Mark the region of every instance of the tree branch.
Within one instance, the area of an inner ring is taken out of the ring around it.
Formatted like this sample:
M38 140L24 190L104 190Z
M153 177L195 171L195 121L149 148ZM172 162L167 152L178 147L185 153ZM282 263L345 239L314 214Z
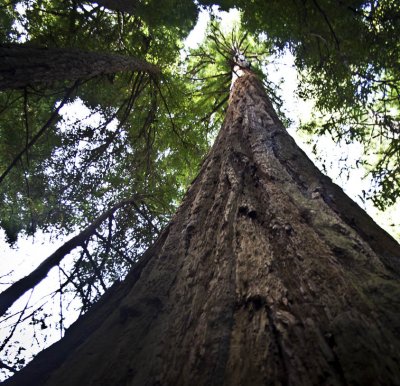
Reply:
M160 72L159 68L152 64L134 57L115 54L106 54L98 52L85 51L65 48L46 48L20 44L10 44L6 45L0 45L0 90L23 88L36 83L47 84L62 80L70 80L85 79L100 75L111 74L122 71L145 72L154 76L158 76Z
M47 121L43 126L32 138L27 144L23 150L16 156L4 172L0 175L0 184L17 163L21 160L23 155L28 152L28 151L46 131L56 119L60 110L67 102L72 93L78 85L78 81L76 81L73 86L68 89L63 99Z
M328 26L329 30L330 30L332 35L334 39L338 50L340 49L340 43L338 38L334 30L332 25L329 20L326 14L320 6L316 0L313 0L313 2L316 7L323 17Z
M129 199L121 201L98 217L88 226L84 230L61 246L51 255L46 259L33 271L30 274L16 282L0 294L0 316L4 314L11 305L30 289L33 288L43 280L51 269L59 264L63 258L75 248L83 244L84 241L94 234L97 228L110 216L118 209L126 205L134 205L135 209L138 207L133 199Z

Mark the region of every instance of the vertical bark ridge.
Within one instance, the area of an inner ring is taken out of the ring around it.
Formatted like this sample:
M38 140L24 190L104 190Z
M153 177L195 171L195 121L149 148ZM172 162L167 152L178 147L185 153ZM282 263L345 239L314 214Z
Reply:
M123 285L124 296L109 309L106 302L102 309L103 322L83 341L79 342L64 363L42 375L43 384L48 386L77 385L292 385L399 385L400 323L400 288L396 268L400 254L398 245L372 222L346 197L344 204L345 212L339 208L343 193L320 173L294 144L277 118L258 79L248 70L233 86L226 118L217 140L163 238L157 242L135 283L129 277ZM44 352L27 367L25 374L49 355ZM8 384L22 385L22 372ZM96 318L100 311L94 311L88 318ZM367 235L374 235L370 244Z

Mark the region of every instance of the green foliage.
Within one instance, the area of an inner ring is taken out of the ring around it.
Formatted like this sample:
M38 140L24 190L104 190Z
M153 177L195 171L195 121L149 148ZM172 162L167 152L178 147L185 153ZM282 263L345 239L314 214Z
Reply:
M175 187L180 185L171 179L165 186L165 175L156 175L159 168L157 158L168 146L165 138L175 146L175 154L182 145L179 130L171 134L169 114L164 107L158 105L178 104L180 96L168 93L165 85L172 83L166 79L178 61L182 38L196 19L193 6L183 10L181 1L180 9L166 25L149 11L154 2L143 12L150 12L148 16L133 16L119 12L111 12L100 7L78 2L44 1L24 1L1 9L1 15L12 15L16 18L11 22L8 40L15 40L23 36L32 44L51 47L69 47L139 56L158 65L163 69L166 78L160 82L143 75L117 74L112 77L98 78L82 84L74 93L93 111L102 116L102 124L96 128L88 126L84 127L78 122L72 123L68 130L62 130L60 119L56 119L37 144L21 160L1 186L1 225L5 229L10 242L14 242L19 232L23 230L28 234L33 234L37 228L46 229L56 228L62 232L69 232L76 226L83 227L83 221L89 221L101 209L118 200L143 191L158 193L156 186L169 187L158 200L172 212L171 202L177 201ZM2 117L0 146L2 150L0 161L1 169L5 170L21 149L44 124L62 97L66 83L61 82L46 90L39 88L0 93ZM193 169L183 166L175 159L175 169L181 169L183 174ZM106 123L118 120L118 127L114 133ZM195 158L205 153L200 140L195 139L203 149L195 154ZM167 100L161 103L164 92ZM178 15L184 19L178 24ZM120 170L130 170L129 174ZM91 144L83 148L83 144Z
M1 213L0 224L5 229L9 242L14 242L22 228L29 234L34 234L37 226L39 213L43 213L47 205L48 194L44 194L47 177L39 170L42 160L50 157L52 147L59 143L59 139L53 130L49 130L42 140L29 154L21 158L12 174L1 183L0 190ZM0 146L0 163L2 172L10 164L21 149L31 138L33 134L31 126L33 122L46 122L55 102L57 96L45 97L40 96L29 98L25 92L11 91L0 94L0 108L3 112L0 128L1 141Z
M400 157L399 136L399 109L400 105L398 67L400 54L398 40L400 32L400 5L398 1L390 0L343 0L339 1L323 0L300 1L278 0L265 1L225 0L218 3L224 8L231 6L239 6L243 11L244 15L243 19L246 29L253 32L264 33L273 44L273 50L280 52L288 49L294 54L297 67L301 74L301 83L298 92L302 98L314 100L316 105L314 134L320 135L328 131L335 140L359 141L364 146L365 154L360 163L371 163L369 169L378 187L370 192L370 197L381 209L396 202L400 195L400 177L397 165ZM201 1L202 4L209 5L209 1Z
M257 73L263 81L271 99L283 119L285 118L281 110L281 101L278 95L278 87L272 83L268 81L265 71L265 65L268 61L270 51L272 47L269 41L257 34L249 34L238 20L225 31L218 16L211 14L211 20L206 31L206 38L200 46L189 51L186 66L186 73L196 90L193 95L193 109L200 109L196 116L201 110L209 112L202 120L208 127L211 123L218 130L222 124L230 90L235 63L232 58L237 54L244 54L246 58L251 64L252 70ZM213 131L211 136L215 137L218 131Z

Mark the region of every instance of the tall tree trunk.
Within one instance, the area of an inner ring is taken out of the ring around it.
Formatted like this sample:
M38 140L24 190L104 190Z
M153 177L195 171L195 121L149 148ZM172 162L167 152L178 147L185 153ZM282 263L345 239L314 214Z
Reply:
M95 52L87 52L78 50L61 48L40 48L27 45L23 45L11 44L13 45L0 46L0 90L22 88L35 83L42 83L46 84L61 80L72 80L83 79L94 76L104 74L110 74L121 71L140 71L149 73L155 75L159 74L159 69L155 66L142 60L136 58L113 54L106 54Z
M171 223L123 284L119 285L69 330L64 339L41 354L23 370L8 381L5 385L197 385L399 385L400 323L399 245L377 225L333 183L319 172L289 136L278 119L258 79L248 70L234 83L225 122L214 146Z

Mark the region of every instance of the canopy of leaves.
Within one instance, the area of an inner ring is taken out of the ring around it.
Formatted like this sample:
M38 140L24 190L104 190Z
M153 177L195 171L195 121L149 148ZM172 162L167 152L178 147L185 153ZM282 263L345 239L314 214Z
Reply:
M38 226L45 229L52 225L69 231L77 224L82 225L82 216L87 219L111 202L142 191L157 193L157 189L164 189L163 202L170 204L177 195L173 181L165 182L173 174L155 175L159 171L169 169L158 164L170 162L185 175L184 162L173 160L172 146L174 153L180 146L183 154L180 159L188 161L192 154L204 154L206 141L197 140L193 131L190 141L201 149L194 153L187 150L185 135L172 128L166 104L170 102L172 80L171 69L177 62L182 39L194 23L195 13L181 15L183 22L164 26L155 16L141 17L110 11L90 3L55 1L27 1L4 7L2 15L15 17L3 42L25 40L30 44L49 47L70 47L129 55L143 58L163 68L164 80L156 81L146 74L119 73L112 77L84 80L75 85L72 95L64 101L66 105L79 96L81 102L90 109L89 115L96 114L101 124L95 128L90 123L70 122L63 124L60 112L52 119L51 127L34 147L28 151L9 177L3 181L1 193L2 209L1 224L12 242L21 229L32 235ZM2 124L1 129L1 169L5 169L21 149L44 124L63 98L65 87L73 86L66 81L48 88L38 87L1 93ZM174 109L184 99L181 91L174 96ZM170 152L169 157L160 157L168 148ZM164 213L166 208L158 208L155 212Z

